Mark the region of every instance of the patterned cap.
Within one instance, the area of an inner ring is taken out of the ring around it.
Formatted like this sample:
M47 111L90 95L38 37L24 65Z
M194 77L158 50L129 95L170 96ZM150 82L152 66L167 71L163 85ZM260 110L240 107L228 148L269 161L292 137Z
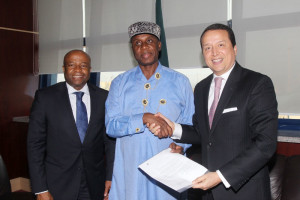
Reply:
M141 21L143 22L137 22L128 27L128 32L130 40L133 36L140 34L151 34L155 36L159 39L160 39L160 35L161 31L160 27L156 24L151 22Z

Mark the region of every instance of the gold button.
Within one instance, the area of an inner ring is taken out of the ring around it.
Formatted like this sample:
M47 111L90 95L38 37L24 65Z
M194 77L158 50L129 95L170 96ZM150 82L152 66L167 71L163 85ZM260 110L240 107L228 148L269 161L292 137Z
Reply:
M159 80L161 76L160 77L160 73L157 72L155 75L155 77L158 81Z
M140 130L140 128L136 128L136 132L139 132Z
M165 103L166 105L166 100L165 99L161 99L160 102L160 104L164 105Z
M151 87L150 83L146 83L144 86L145 89L150 89Z
M148 100L147 99L143 99L142 102L143 105L146 106L148 105Z

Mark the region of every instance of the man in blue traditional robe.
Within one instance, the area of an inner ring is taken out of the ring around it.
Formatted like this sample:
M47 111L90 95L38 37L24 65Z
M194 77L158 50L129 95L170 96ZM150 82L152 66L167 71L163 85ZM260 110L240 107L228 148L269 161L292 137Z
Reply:
M161 48L160 35L160 28L157 24L149 22L137 22L129 27L129 36L135 58L139 65L115 78L112 82L109 94L106 103L106 122L107 134L112 137L117 138L116 144L114 169L113 172L112 185L109 198L111 200L163 200L180 199L182 195L171 189L155 181L138 169L138 166L148 159L165 149L173 142L171 138L161 138L172 134L171 127L162 119L153 115L158 112L179 123L192 124L192 116L194 112L193 92L188 78L178 72L161 65L158 59ZM150 132L146 125L154 123L160 127L159 135L157 136ZM190 146L186 144L180 144L183 150Z

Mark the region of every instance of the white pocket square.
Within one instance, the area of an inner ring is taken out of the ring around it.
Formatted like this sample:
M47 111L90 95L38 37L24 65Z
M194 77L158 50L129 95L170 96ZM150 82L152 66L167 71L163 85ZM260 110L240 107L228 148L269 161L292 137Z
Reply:
M238 110L237 107L231 107L233 108L228 108L223 110L223 114L226 113L236 111Z

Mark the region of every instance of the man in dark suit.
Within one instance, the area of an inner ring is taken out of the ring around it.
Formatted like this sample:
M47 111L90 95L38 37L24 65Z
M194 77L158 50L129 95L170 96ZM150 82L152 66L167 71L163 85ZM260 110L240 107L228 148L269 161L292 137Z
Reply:
M235 61L237 50L233 31L228 26L221 24L213 24L205 29L200 39L203 55L207 64L214 73L198 83L195 88L194 95L195 113L193 117L193 126L174 124L165 118L174 131L172 138L184 143L201 144L202 158L202 164L208 168L209 172L193 181L193 188L199 188L207 191L203 199L228 200L266 200L271 199L269 174L267 164L270 159L276 150L277 136L277 118L278 114L276 97L271 79L265 75L243 68ZM153 134L158 134L158 129L151 127ZM171 147L175 149L178 147L173 143Z
M62 82L36 92L31 111L30 118L28 136L28 159L31 181L33 192L37 194L37 200L44 200L52 199L57 200L98 200L103 199L104 190L108 191L110 184L112 173L114 154L115 141L107 137L105 129L105 103L108 92L91 84L87 83L90 77L91 61L89 55L80 50L72 50L65 55L64 60L63 69L66 82ZM106 172L105 174L104 148L105 149L107 161Z

